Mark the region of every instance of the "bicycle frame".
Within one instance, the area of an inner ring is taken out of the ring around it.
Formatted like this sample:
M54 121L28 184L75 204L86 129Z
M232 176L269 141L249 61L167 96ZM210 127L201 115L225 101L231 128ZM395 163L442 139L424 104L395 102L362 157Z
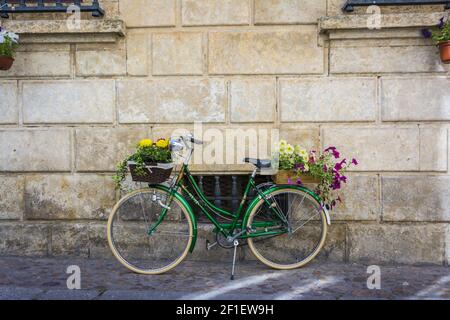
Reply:
M223 209L216 206L208 200L196 182L188 167L188 165L193 149L191 148L176 179L170 187L162 185L150 185L149 187L163 190L168 192L169 196L157 221L149 228L148 233L152 234L164 219L175 196L186 207L193 222L194 226L194 239L191 245L190 251L192 252L195 246L197 234L197 225L194 213L190 205L179 191L182 190L215 227L213 231L217 234L219 232L230 240L252 238L266 236L274 236L283 234L289 232L289 227L286 218L277 206L273 206L269 194L279 189L301 189L310 195L321 205L321 200L315 193L303 186L291 185L274 185L263 192L255 185L255 177L257 173L257 168L251 174L238 208L234 213ZM260 221L252 223L252 227L264 228L264 231L247 230L246 226L250 213L256 205L262 198L280 221L271 221L265 222ZM245 205L251 190L255 190L257 195L244 212ZM213 215L225 216L230 219L231 223L220 223ZM327 210L323 208L326 214L328 224L330 224L329 214ZM280 229L280 222L282 222L285 228ZM188 186L191 186L194 192L189 191Z
M216 233L220 232L226 237L233 237L243 239L250 237L255 237L279 235L287 232L286 230L280 231L249 232L243 223L247 219L243 219L249 211L244 212L245 204L249 194L252 189L257 192L257 196L254 200L255 204L262 197L270 206L270 202L263 192L257 188L255 183L256 169L250 176L238 208L234 213L223 209L216 206L209 201L198 186L194 178L190 172L187 164L183 164L182 168L175 182L171 188L164 187L169 193L168 199L157 222L151 226L148 232L152 234L163 220L169 209L174 197L183 198L179 193L179 189L183 191L195 205L207 218L215 227L214 232ZM255 227L269 228L280 224L273 222L255 222ZM230 223L220 223L214 216L214 214L222 215L232 220ZM272 210L282 221L285 220L283 215L274 207ZM192 210L186 200L184 204L192 213ZM192 187L195 194L188 190L188 185ZM150 185L154 188L161 188L161 185ZM238 236L234 233L238 231Z

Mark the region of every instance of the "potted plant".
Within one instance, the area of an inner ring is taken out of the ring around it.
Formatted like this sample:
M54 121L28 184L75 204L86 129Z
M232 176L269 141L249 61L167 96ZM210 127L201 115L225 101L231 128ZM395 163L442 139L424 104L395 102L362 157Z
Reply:
M171 152L169 148L169 140L162 138L154 142L150 139L144 139L140 141L134 153L128 156L118 164L115 176L113 178L116 183L116 187L120 189L124 180L125 180L128 170L130 171L133 181L142 182L146 182L150 184L156 184L164 182L170 177L173 167Z
M442 62L446 64L450 64L450 20L445 21L445 17L441 17L440 21L435 30L423 29L422 33L425 38L431 38L435 41L438 46L440 50L440 55Z
M18 44L19 36L15 33L4 30L0 26L0 70L9 70L14 62L14 52Z
M300 184L311 183L316 184L315 193L321 197L323 204L332 209L341 199L337 193L348 179L344 174L350 166L359 164L355 158L350 161L341 157L340 152L334 147L329 147L321 153L313 150L308 152L307 150L298 145L294 146L282 139L279 144L279 171L272 179L278 184Z

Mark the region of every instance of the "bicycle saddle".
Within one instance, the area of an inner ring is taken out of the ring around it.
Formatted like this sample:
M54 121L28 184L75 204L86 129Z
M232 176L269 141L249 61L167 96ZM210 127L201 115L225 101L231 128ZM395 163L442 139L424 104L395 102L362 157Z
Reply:
M245 158L244 161L245 163L249 163L254 165L258 168L260 169L265 168L270 168L271 166L271 160L266 160L250 158Z

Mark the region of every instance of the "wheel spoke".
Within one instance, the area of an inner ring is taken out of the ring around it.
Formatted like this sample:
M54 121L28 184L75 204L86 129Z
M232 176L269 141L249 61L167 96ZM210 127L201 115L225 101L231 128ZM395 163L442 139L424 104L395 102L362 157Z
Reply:
M167 192L156 189L143 189L131 193L123 198L115 207L108 222L108 236L111 248L120 262L128 268L136 272L151 274L159 273L167 271L174 267L186 257L193 239L193 226L186 208L178 200L174 199L171 204L171 209L166 211L163 220L159 220L164 209L155 199L160 199L164 203L168 199ZM158 223L152 235L148 234L152 224Z
M281 269L292 269L303 265L313 259L318 253L322 247L325 239L327 225L325 216L322 210L318 210L318 203L311 195L300 189L280 189L268 195L271 199L271 203L275 203L274 207L281 212L288 220L291 232L287 232L280 235L270 235L253 238L249 238L248 241L250 248L257 258L270 267ZM271 213L270 205L261 199L251 213L249 218L248 225L251 225L255 221L261 221L261 217L266 216ZM273 215L265 220L276 222L278 219ZM319 220L320 223L307 223L314 219ZM262 227L258 230L263 233L264 228ZM301 232L296 232L300 229L304 230Z

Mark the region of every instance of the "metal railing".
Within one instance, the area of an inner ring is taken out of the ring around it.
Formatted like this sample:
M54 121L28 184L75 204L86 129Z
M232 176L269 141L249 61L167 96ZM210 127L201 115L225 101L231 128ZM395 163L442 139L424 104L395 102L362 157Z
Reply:
M343 11L348 12L352 12L354 9L354 7L361 6L369 6L373 5L382 6L386 6L409 5L441 5L439 4L445 5L445 9L450 9L450 0L348 0L343 7Z
M249 174L242 174L236 175L196 175L194 176L198 185L205 195L207 199L215 205L223 209L234 212L238 209L241 200L247 183L249 178ZM271 176L258 176L254 179L257 184L271 182ZM256 195L256 192L251 192L246 202L253 200ZM197 208L192 203L192 208ZM199 215L196 211L199 217L203 217L203 215ZM194 192L194 189L189 191Z
M66 12L71 13L73 6L77 6L80 12L91 12L93 17L102 17L105 11L101 8L98 0L75 0L71 1L67 0L0 0L0 18L8 18L10 13L39 13Z

